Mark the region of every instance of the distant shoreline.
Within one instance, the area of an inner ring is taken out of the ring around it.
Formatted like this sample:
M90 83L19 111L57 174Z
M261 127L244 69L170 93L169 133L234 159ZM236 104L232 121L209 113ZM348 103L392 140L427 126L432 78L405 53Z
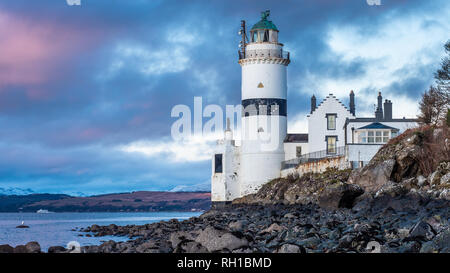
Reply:
M137 191L139 192L106 194L86 197L77 197L61 194L41 194L19 195L4 195L0 196L0 212L35 212L41 209L53 212L157 212L161 211L174 212L205 211L211 208L210 192L175 192Z

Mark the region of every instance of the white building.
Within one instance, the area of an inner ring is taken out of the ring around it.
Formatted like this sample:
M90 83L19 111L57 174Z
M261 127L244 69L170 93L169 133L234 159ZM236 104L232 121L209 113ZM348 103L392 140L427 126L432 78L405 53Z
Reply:
M315 95L311 99L311 110L308 116L308 134L287 134L287 67L290 62L289 53L283 50L283 45L278 40L278 28L268 19L269 11L262 12L262 19L250 29L250 41L247 40L244 21L243 20L241 33L243 37L239 54L239 61L242 71L242 113L241 146L236 146L228 120L224 138L218 141L212 160L212 200L215 204L231 201L236 198L256 192L265 183L281 176L282 170L295 167L300 163L330 157L343 156L355 168L368 162L380 147L392 137L408 128L416 126L416 119L392 119L392 103L386 99L383 110L381 92L378 97L378 106L374 117L355 117L355 94L351 90L348 108L331 93L317 106Z

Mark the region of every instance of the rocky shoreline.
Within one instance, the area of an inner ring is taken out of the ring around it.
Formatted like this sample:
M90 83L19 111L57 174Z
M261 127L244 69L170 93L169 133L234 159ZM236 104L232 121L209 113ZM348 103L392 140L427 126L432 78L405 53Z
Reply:
M106 226L93 225L80 231L89 236L103 236L110 235L131 237L129 241L123 242L108 241L98 246L82 246L80 252L87 253L206 253L212 252L233 253L366 253L371 251L386 253L450 253L450 201L443 199L425 198L419 199L415 196L409 195L396 198L379 197L361 202L350 209L344 208L336 209L322 208L314 203L290 205L279 204L271 205L232 205L226 208L210 210L198 217L193 217L184 221L172 220L143 225L118 226L113 224ZM38 242L31 242L26 245L13 247L6 245L0 245L0 253L36 253L41 252ZM71 251L60 246L49 247L48 253L66 253Z

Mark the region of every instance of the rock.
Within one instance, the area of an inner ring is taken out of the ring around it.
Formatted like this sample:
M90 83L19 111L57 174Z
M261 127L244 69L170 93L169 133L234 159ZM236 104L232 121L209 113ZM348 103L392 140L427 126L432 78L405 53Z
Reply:
M355 200L358 196L362 195L364 191L357 185L349 184L340 182L342 183L337 183L330 185L324 189L324 191L320 194L318 198L318 202L319 206L326 208L352 208Z
M240 221L235 221L231 222L228 226L231 230L240 231L244 228L244 226L248 224L248 221L244 220L238 220Z
M304 248L304 247L293 244L283 244L277 251L277 253L306 253L306 251Z
M440 181L440 185L443 186L450 185L450 172L441 177Z
M100 248L103 253L112 253L114 251L116 244L117 243L111 240L110 240L106 242L104 242L104 243L100 245Z
M28 253L39 253L41 252L41 248L38 242L32 241L34 242L30 242L25 245L27 252Z
M192 241L184 241L179 244L177 249L176 252L189 253L208 253L208 249L201 245L200 243ZM178 250L182 249L181 250L181 251Z
M169 242L170 242L172 247L175 248L177 247L179 243L186 240L193 241L198 234L194 233L196 232L190 232L178 231L170 234L169 238Z
M314 249L316 248L319 243L320 245L321 240L319 238L315 237L311 237L306 239L305 239L298 241L297 240L297 245L304 246L302 247Z
M294 219L298 217L296 216L292 213L288 213L286 214L282 217L289 219Z
M89 229L90 232L99 232L101 229L99 225L93 224L95 225L92 225Z
M17 245L14 249L14 253L28 253L27 249L25 245Z
M66 251L66 249L64 247L60 246L52 246L48 248L48 253L62 253Z
M286 229L284 226L281 226L276 223L271 224L268 228L267 228L261 231L260 234L266 233L279 232L280 232Z
M447 229L438 234L433 240L434 244L435 243L439 250L439 252L446 253L450 253L450 229L448 226Z
M401 229L403 228L399 229L398 228L397 233L399 238L402 239L407 238L409 236L410 232L410 230L408 229Z
M378 197L384 195L388 195L393 198L399 196L404 195L409 192L407 190L402 184L401 184L390 181L389 181L383 185L375 194L375 197Z
M438 249L435 243L431 241L423 243L421 247L419 252L422 253L438 253Z
M412 227L409 233L409 238L412 239L426 240L428 241L432 239L436 234L436 233L431 226L431 225L424 221L420 221Z
M213 252L225 249L227 249L231 251L235 249L244 247L248 246L249 242L244 238L239 238L235 236L231 233L216 229L212 227L207 227L201 231L195 241L199 243L206 248L209 252Z
M0 245L0 253L14 253L14 248L11 246L7 244L2 244L4 245Z
M143 243L136 247L136 252L141 253L152 253L153 251L154 250L158 248L154 241L150 241Z
M434 171L428 178L428 181L431 186L434 187L440 184L441 174L439 170Z
M359 185L365 191L371 191L376 192L382 186L390 180L391 174L393 169L396 162L394 159L389 159L375 164L370 164L370 163L361 169L353 172L350 176L348 183Z
M422 187L428 184L426 183L428 182L426 178L421 175L420 174L417 178L417 185L420 187Z

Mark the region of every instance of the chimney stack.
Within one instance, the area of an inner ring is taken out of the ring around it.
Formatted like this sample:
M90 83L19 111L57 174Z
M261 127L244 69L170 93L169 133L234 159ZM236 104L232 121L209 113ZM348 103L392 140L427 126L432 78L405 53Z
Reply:
M386 99L384 103L384 119L387 120L392 120L392 103L391 101Z
M313 95L311 98L311 113L310 111L311 115L316 108L316 97Z
M350 104L349 102L350 106L349 104L350 108L350 113L354 115L352 116L355 116L355 95L353 91L354 90L351 90L350 95Z
M378 95L378 102L377 107L375 113L375 118L378 120L383 120L383 114L382 99L381 92L379 92Z

